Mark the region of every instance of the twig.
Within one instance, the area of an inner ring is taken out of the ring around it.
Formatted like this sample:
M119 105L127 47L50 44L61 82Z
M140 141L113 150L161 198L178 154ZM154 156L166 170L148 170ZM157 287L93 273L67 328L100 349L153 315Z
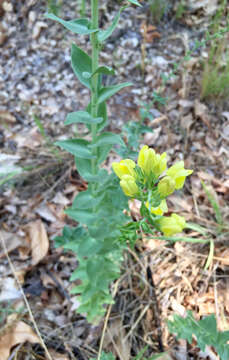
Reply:
M150 299L154 299L155 300L151 301L152 305L153 315L155 320L155 324L157 331L158 345L160 352L164 352L164 348L162 340L162 331L161 327L160 314L159 307L156 294L154 281L153 280L152 273L150 267L151 266L147 266L147 277L150 287Z
M114 348L116 351L120 359L121 360L126 360L124 359L123 359L122 354L121 354L119 349L115 342L111 333L108 327L107 330L110 340L114 347Z
M17 358L17 354L20 349L21 348L23 344L22 343L17 346L16 347L13 351L8 359L8 360L12 360L16 358L13 358L16 356Z
M126 336L125 335L124 342L129 338L129 337L138 324L145 314L149 308L150 306L150 304L146 305L148 306L145 306L143 310L135 322Z
M40 203L43 204L46 200L47 198L54 190L65 178L66 177L69 175L69 170L65 171L63 175L43 194L43 201Z
M12 272L13 274L19 289L21 292L27 308L29 314L34 327L36 332L45 351L48 358L48 360L53 360L42 338L39 330L33 315L29 304L27 299L25 295L21 285L18 279L13 263L12 263L8 253L4 239L0 232L0 236L3 248L8 261Z
M107 328L108 322L110 316L112 305L111 303L108 308L104 323L104 325L100 342L99 350L97 360L100 360L101 358L102 350L104 341L105 333ZM115 284L114 290L112 294L113 299L116 294L118 289L118 284L119 286L120 279L118 279Z
M218 295L217 289L216 276L216 270L218 266L218 264L216 264L213 271L214 287L214 296L215 304L216 318L219 325L220 315L219 317L219 312Z

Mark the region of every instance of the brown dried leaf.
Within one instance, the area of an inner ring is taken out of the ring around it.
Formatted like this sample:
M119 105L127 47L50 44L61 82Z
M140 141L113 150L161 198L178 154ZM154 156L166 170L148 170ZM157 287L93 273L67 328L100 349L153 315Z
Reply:
M29 241L31 245L32 257L32 265L35 265L39 263L47 254L49 247L49 241L45 227L41 220L39 220L32 222L27 225Z
M7 360L10 354L11 348L18 344L28 342L26 341L33 343L40 343L40 341L38 337L34 332L30 326L25 323L21 321L16 324L17 325L13 324L13 328L9 323L8 329L4 330L4 334L0 339L0 348L1 360Z
M15 280L15 279L9 276L7 277L1 277L0 282L0 290L1 288L0 295L0 301L7 301L19 299L21 298L21 291L19 291L16 285Z
M3 240L7 249L8 253L16 249L20 246L25 246L25 240L21 237L16 234L7 232L2 230L1 232L0 230L0 239L4 239ZM0 244L0 258L6 255L5 254L5 253L1 246L1 241Z
M16 123L16 119L15 116L13 116L10 112L6 111L0 111L0 123ZM2 27L0 27L0 34L3 32ZM0 45L2 45L1 40L0 41ZM1 35L0 36L1 38Z
M211 132L212 130L212 129L208 112L208 109L206 105L202 103L198 100L196 100L194 104L194 106L195 116L199 118L209 129Z
M59 360L69 360L69 359L68 355L64 354L57 353L57 352L51 349L50 351L49 349L49 354L51 355L52 359Z
M116 352L119 357L126 360L130 359L130 352L131 348L130 346L130 342L127 338L125 341L125 336L126 334L120 319L115 319L117 320L112 321L108 327L107 330L104 341L104 346L107 347L113 351L111 352Z
M40 215L40 217L46 220L47 221L52 222L56 222L57 219L56 218L53 213L50 209L47 204L42 204L38 207L37 208L35 212Z

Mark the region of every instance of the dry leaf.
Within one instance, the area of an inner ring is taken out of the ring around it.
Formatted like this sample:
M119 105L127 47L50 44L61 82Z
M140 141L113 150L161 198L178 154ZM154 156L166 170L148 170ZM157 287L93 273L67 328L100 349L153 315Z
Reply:
M7 301L19 299L22 296L21 291L19 291L16 285L15 280L11 277L2 277L0 281L0 290L1 288L0 297L0 301Z
M0 230L0 240L1 238L4 242L8 253L14 250L20 246L24 245L25 240L21 237L16 234L7 232L2 230L1 232ZM1 241L0 244L0 258L6 255L5 254L5 253L1 246Z
M69 205L70 201L69 199L60 192L58 192L52 200L55 204L60 204L64 206Z
M49 247L49 242L46 230L41 220L37 220L37 221L32 222L27 226L29 238L29 241L31 245L32 257L32 265L35 265L39 263L47 254Z
M4 334L0 339L0 348L1 360L7 360L10 354L11 348L18 344L23 343L27 341L33 343L40 343L40 341L38 337L34 332L30 326L25 323L21 321L16 324L17 325L13 324L13 328L9 323L8 329L4 330Z
M117 320L112 321L108 327L107 330L104 341L104 347L107 348L107 347L117 354L121 359L125 359L126 360L130 359L130 352L131 348L129 339L123 340L125 339L126 333L123 327L122 323L120 319L115 319Z
M56 222L57 219L56 218L50 209L46 204L41 204L35 211L36 213L40 215L40 217L46 220L47 221L52 222Z
M212 130L211 125L211 123L208 112L209 111L206 105L200 102L198 101L200 100L196 100L194 104L194 108L195 114L196 117L200 118L201 121L208 127L210 131Z
M59 360L69 360L69 359L68 355L64 354L57 353L56 351L51 349L50 351L49 349L49 354L51 355L52 359Z
M16 123L16 119L15 116L10 113L11 112L5 111L0 111L0 123ZM2 31L2 27L0 27L0 34L1 34L3 30ZM1 41L0 40L0 45L2 45Z

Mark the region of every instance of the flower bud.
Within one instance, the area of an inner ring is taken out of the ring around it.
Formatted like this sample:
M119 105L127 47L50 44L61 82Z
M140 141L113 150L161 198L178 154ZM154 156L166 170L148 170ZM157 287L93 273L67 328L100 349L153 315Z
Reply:
M180 232L186 227L186 223L184 218L176 214L173 214L169 217L163 217L160 219L157 222L161 231L162 231L165 236L170 236L176 234Z
M167 204L165 199L163 199L158 207L152 207L150 208L148 200L145 204L146 206L151 212L152 213L156 215L162 215L168 211L168 209Z
M134 161L130 159L124 159L126 160L122 160L118 163L119 162L114 162L112 163L112 167L116 175L117 175L121 180L124 175L130 175L134 177L135 176L135 172L134 169L136 165Z
M166 170L167 161L166 160L166 153L161 154L163 155L156 154L154 150L145 145L146 146L143 146L139 153L138 162L138 164L145 174L148 177L151 173L158 177Z
M134 177L133 177L129 175L123 175L120 182L120 186L121 186L123 191L126 196L133 197L137 196L137 195L139 191L138 187L135 181Z
M193 170L185 169L184 168L184 163L185 162L181 161L175 164L167 170L166 175L167 175L174 179L175 183L175 189L180 189L183 187L186 177L192 174Z
M149 177L155 157L155 152L152 148L151 150L146 144L145 146L143 146L139 153L138 160L138 164L143 171Z
M175 188L175 181L170 176L166 176L160 180L158 184L158 192L161 197L166 197L174 192Z
M155 161L153 165L152 171L156 177L158 177L166 170L167 164L166 154L165 151L162 155L156 154L155 159Z

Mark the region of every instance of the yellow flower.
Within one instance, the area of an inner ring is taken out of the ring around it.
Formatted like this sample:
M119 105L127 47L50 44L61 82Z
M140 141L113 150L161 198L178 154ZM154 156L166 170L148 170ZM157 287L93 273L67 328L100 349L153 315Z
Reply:
M154 176L159 177L166 169L167 165L167 161L166 156L168 155L164 152L162 155L156 154L154 166L153 164L152 172L156 175Z
M145 204L148 209L149 209L149 207L151 212L152 213L156 215L162 215L168 211L168 209L167 204L165 198L164 201L163 199L158 207L151 207L150 209L148 200Z
M130 175L123 175L120 182L120 186L121 186L123 191L126 196L133 197L137 196L139 190L134 178Z
M150 175L151 170L155 157L155 152L153 149L149 149L147 145L146 145L144 146L143 146L139 153L138 160L138 164L142 170L143 170L146 175Z
M170 236L176 234L180 232L186 227L186 223L184 218L176 214L172 214L171 217L162 217L162 218L158 220L158 222L160 229L163 233L166 236Z
M175 185L176 185L175 181L172 177L168 176L166 176L160 180L158 184L158 192L161 197L166 197L173 193L175 189Z
M122 160L118 163L119 162L114 162L112 163L112 167L116 175L117 175L121 180L124 175L130 175L134 177L135 175L134 169L136 165L134 161L130 159L124 159L126 160Z
M181 161L175 164L167 170L166 175L167 175L174 179L175 183L175 189L180 189L183 187L186 177L192 174L193 170L184 169L184 163L185 162Z
M147 176L149 176L151 172L157 177L159 177L166 169L166 163L167 165L166 157L166 153L161 154L163 155L156 154L154 150L149 148L146 144L145 146L143 146L139 153L138 160L138 164L143 171Z

